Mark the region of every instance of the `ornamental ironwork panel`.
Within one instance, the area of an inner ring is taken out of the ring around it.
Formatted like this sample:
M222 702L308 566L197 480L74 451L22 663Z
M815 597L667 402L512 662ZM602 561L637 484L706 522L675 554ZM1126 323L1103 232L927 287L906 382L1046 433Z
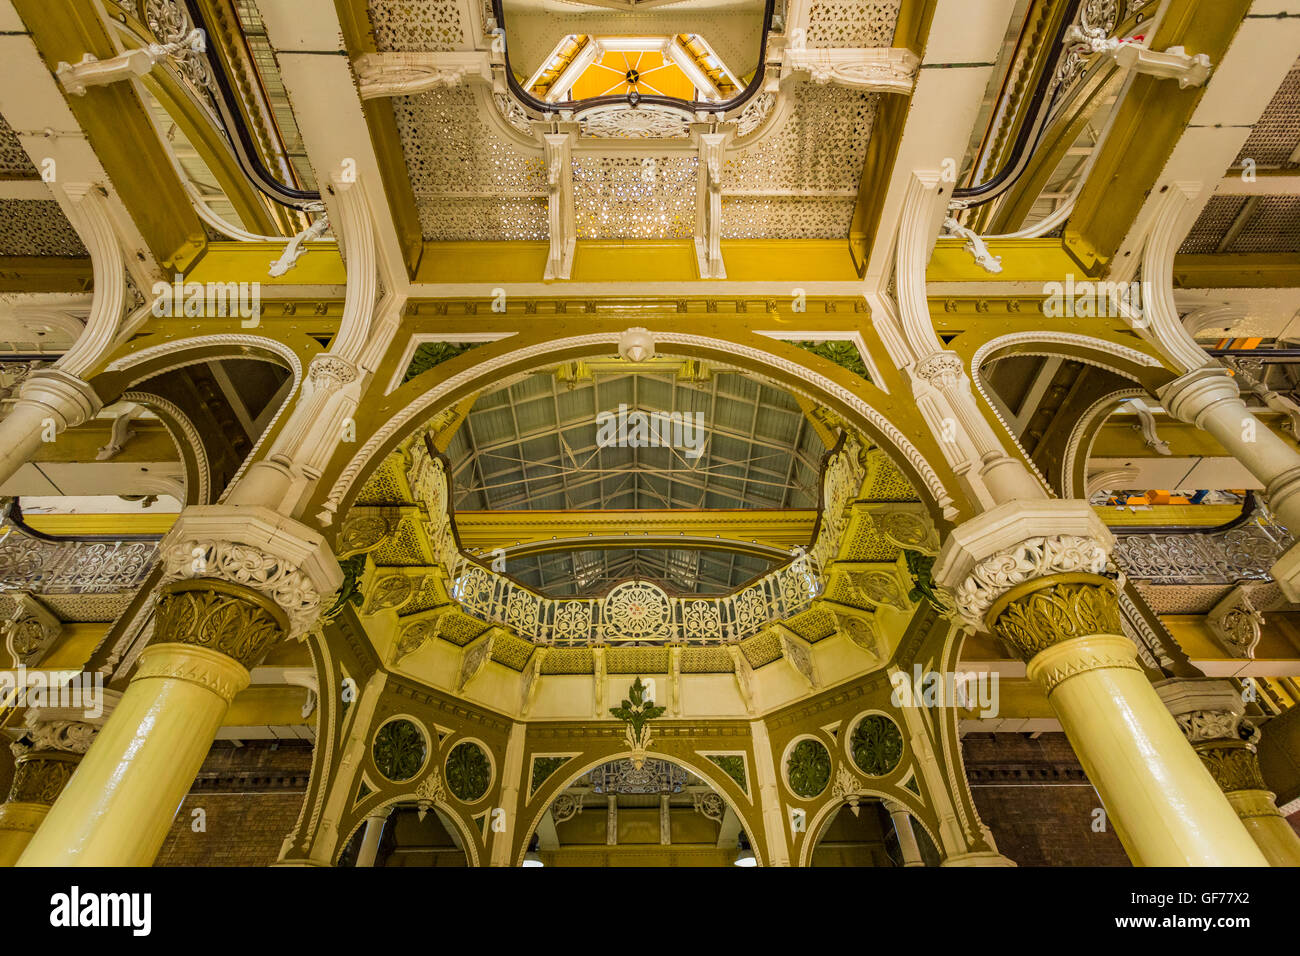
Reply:
M653 582L634 580L619 584L604 596L587 599L554 599L542 596L458 550L447 507L449 478L442 463L418 445L413 447L412 484L429 507L430 536L436 560L446 568L452 583L451 594L465 612L489 624L501 624L532 643L559 646L584 646L602 643L716 645L738 642L809 608L824 588L821 570L836 558L849 523L849 505L859 493L865 475L857 441L848 441L828 462L822 477L822 510L816 538L809 549L796 548L790 560L734 594L713 598L671 596Z
M1294 544L1294 537L1260 507L1248 520L1232 528L1201 533L1117 533L1117 542L1113 555L1114 560L1129 577L1159 584L1231 584L1240 581L1269 579L1271 566Z
M158 556L158 540L52 540L31 536L7 520L0 527L0 580L8 587L39 593L89 594L131 591L142 585Z

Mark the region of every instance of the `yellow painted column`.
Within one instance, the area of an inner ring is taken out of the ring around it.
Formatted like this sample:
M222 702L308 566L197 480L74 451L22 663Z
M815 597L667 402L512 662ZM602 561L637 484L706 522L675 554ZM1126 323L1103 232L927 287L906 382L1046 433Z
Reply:
M81 758L80 754L61 751L32 751L18 757L15 762L14 776L6 803L0 804L0 866L8 867L14 865L47 815L50 808L63 790Z
M135 675L73 777L18 861L19 866L151 866L165 839L177 807L192 784L232 700L249 683L248 667L288 631L288 619L277 605L253 590L216 579L195 579L171 583L161 590L156 613L154 642L142 653Z
M1092 573L1067 572L1030 579L1005 591L989 608L985 623L1026 661L1028 674L1044 691L1132 861L1141 866L1265 866L1269 864L1190 745L1137 662L1136 646L1122 634L1114 583Z

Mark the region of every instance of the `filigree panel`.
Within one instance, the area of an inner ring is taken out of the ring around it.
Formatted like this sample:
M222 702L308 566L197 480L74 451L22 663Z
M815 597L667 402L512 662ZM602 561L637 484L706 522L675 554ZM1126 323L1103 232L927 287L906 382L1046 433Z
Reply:
M572 164L576 236L581 239L662 239L691 237L694 233L698 156L643 157L587 156L575 158Z
M893 45L893 39L901 6L901 0L813 0L809 10L806 45L811 48L840 47L887 47Z
M856 202L853 197L824 197L786 198L774 196L724 196L722 204L722 239L751 239L838 239L848 237Z
M15 132L5 119L0 116L0 176L17 179L35 178L38 173L30 158L22 146Z
M786 195L793 189L812 193L834 191L854 196L859 185L861 169L873 128L879 94L835 86L801 83L792 89L793 102L777 128L771 129L755 143L732 151L723 167L723 192L757 191Z
M87 257L88 253L78 234L55 200L0 199L0 256Z
M369 0L367 6L378 51L424 52L453 50L465 47L465 29L462 21L461 4L456 0Z

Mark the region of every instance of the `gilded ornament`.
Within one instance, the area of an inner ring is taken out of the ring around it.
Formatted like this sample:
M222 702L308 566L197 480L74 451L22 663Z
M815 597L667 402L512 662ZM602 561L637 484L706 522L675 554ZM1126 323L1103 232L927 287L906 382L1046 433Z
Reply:
M1064 577L1045 579L1035 590L1003 600L1005 604L999 612L995 604L992 630L1026 662L1048 647L1073 638L1100 635L1123 635L1113 582L1100 578L1090 581Z
M271 646L283 637L288 629L283 612L255 592L221 582L200 579L188 582L175 582L160 589L156 611L153 643L180 643L200 646L224 654L248 668L257 662Z

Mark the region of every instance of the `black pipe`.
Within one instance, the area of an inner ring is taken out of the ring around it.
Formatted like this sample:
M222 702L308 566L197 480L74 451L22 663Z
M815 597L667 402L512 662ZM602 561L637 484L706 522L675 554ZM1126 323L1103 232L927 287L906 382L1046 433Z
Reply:
M992 178L977 186L955 189L952 199L967 208L991 201L1007 190L1020 176L1041 139L1061 87L1052 88L1053 81L1066 53L1064 46L1065 34L1075 22L1083 0L1071 0L1052 41L1058 50L1057 56L1052 59L1048 68L1041 72L1035 85L1030 106L1031 120L1020 126L1010 159Z
M718 102L688 101L677 98L653 95L641 95L632 90L625 96L604 96L550 103L538 99L523 89L516 78L510 64L504 17L503 0L492 0L492 9L501 37L505 62L505 75L509 89L522 103L541 113L584 110L603 105L626 105L635 108L642 104L667 106L697 112L724 113L742 106L762 88L764 76L768 40L774 13L775 0L766 0L757 68L752 79L740 93L728 100Z
M279 182L262 162L255 140L246 124L231 82L219 55L214 48L213 34L207 27L196 0L186 0L186 6L195 27L202 29L206 38L204 56L217 88L217 94L214 98L223 127L244 173L258 190L279 204L301 210L321 200L321 192L299 189Z
M1300 361L1300 348L1271 348L1249 349L1228 349L1206 349L1208 354L1215 357L1236 357L1257 359L1267 363L1288 363Z

